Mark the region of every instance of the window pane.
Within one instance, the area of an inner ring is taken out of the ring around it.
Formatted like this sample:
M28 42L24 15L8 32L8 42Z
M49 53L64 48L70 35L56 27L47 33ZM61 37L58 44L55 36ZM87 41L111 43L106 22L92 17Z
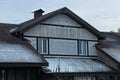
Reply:
M79 51L79 54L82 55L87 55L87 42L85 41L80 41L78 42L79 48L78 47Z
M77 40L69 40L55 39L50 39L50 54L54 54L65 55L77 55Z
M86 54L87 50L86 51L87 46L86 45L86 41L81 41L81 54Z
M42 43L42 39L40 38L38 38L38 52L41 53L42 53L42 46L43 48Z
M47 40L45 39L43 39L43 53L47 53Z
M48 53L48 39L44 38L38 38L38 51L39 53L44 54Z

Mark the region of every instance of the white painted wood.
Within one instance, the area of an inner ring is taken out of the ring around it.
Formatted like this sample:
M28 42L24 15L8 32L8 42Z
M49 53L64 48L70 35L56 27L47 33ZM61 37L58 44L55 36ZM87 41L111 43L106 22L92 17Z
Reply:
M26 37L23 38L27 39L30 44L36 49L37 49L36 42L36 38Z
M81 28L81 25L80 25L72 19L66 15L64 14L59 14L61 15L57 15L45 21L44 23L52 24L65 25L76 26L80 26Z
M96 56L97 56L97 52L95 46L96 43L97 45L97 42L89 41L88 42L89 54L89 55Z
M82 27L82 26L73 20L69 17L63 14L59 15L57 15L43 22L44 23L50 24L65 25L69 27L56 26L48 25L40 25L40 24L35 26L24 33L24 35L29 36L45 37L62 38L69 39L73 39L88 40L96 40L96 41L98 40L96 36L85 28L84 27L82 28L75 28L74 26L78 27ZM91 55L97 55L96 53L95 44L98 42L88 42L88 47L90 56ZM32 44L34 48L36 48L35 46L36 42L34 38L34 40L32 39L28 39L32 42L34 42L30 44ZM52 47L51 45L54 45L54 46L59 45L54 43L50 40L50 48L53 48L53 46ZM53 53L57 51L52 51L50 53L56 54L57 53ZM72 51L74 52L75 55L77 52ZM75 50L77 51L76 48ZM53 49L49 49L51 50ZM71 54L73 54L72 52ZM68 52L68 49L67 50Z
M63 27L54 26L42 25L38 25L30 29L26 32L23 34L29 36L34 36L47 37L62 38L77 39L93 40L97 40L97 37L90 32L84 28L77 28Z

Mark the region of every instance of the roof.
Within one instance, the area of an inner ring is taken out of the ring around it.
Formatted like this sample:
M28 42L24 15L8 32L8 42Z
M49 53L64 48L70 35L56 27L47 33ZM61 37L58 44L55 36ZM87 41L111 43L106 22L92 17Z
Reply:
M101 50L103 52L108 55L111 59L113 59L118 62L120 63L120 33L109 32L105 32L102 34L106 35L106 39L98 43L100 44L97 45L97 49Z
M18 28L16 27L12 24L6 24L0 23L0 66L15 66L13 67L18 66L28 66L26 67L35 66L33 67L38 66L45 66L47 65L47 61L40 55L39 54L28 42L21 40L14 36L10 34L10 31L13 29Z
M113 69L101 62L95 58L87 58L73 57L46 57L46 59L49 63L49 67L43 67L44 71L47 73L77 73L92 72L90 73L97 72L110 72L112 71L113 73Z
M64 8L59 9L44 15L38 18L32 19L23 23L19 24L19 28L12 32L14 33L18 32L23 33L27 30L38 24L39 24L44 21L59 14L64 14L68 16L74 20L79 24L83 26L87 29L92 33L98 37L100 39L104 39L104 35L102 34L92 26L86 22L81 18L74 13L70 10L68 8L64 7Z

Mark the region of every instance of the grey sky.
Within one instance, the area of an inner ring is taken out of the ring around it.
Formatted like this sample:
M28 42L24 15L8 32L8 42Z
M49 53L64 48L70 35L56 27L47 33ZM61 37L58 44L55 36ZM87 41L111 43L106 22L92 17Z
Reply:
M16 23L18 24L25 21L33 18L32 10L33 11L34 11L41 8L46 11L44 12L46 13L50 12L52 11L66 6L67 7L79 16L85 20L96 28L101 31L117 31L117 30L120 26L120 0L0 0L0 22L7 23Z

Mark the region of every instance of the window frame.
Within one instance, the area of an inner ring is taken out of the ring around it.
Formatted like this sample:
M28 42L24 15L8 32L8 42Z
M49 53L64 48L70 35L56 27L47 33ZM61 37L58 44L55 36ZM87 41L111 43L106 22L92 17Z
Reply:
M56 55L69 56L78 56L78 47L77 44L78 46L77 40L65 39L58 39L54 38L56 39L50 38L49 38L49 54L52 55ZM76 53L74 54L66 54L68 53L64 54L56 54L50 53L51 52L50 48L51 42L50 44L50 40L54 40L63 41L72 41L76 42Z
M37 38L37 43L36 44L37 44L37 50L40 54L48 54L49 53L49 49L48 48L49 48L49 45L48 44L49 44L49 39L46 38ZM39 42L39 39L41 39L41 42ZM39 49L39 46L41 46L41 49ZM45 45L44 45L44 41L45 41ZM41 43L41 45L39 43ZM41 50L40 52L39 50ZM46 48L44 49L44 48ZM45 50L45 51L44 51Z
M78 39L72 39L64 38L50 37L36 36L27 36L25 35L24 37L36 38L36 48L38 51L38 38L44 38L48 40L47 42L48 42L48 46L47 50L48 50L46 54L41 54L40 52L41 55L45 55L58 56L92 56L93 55L89 55L89 46L88 42L90 41L94 42L98 42L98 40L92 40ZM57 39L70 40L76 40L77 42L77 55L66 55L60 54L62 55L56 54L51 54L49 48L50 44L49 46L50 42L49 41L51 39ZM81 41L86 41L87 42L87 46L86 53L85 55L84 54L80 54L79 51L79 47L78 42ZM94 55L93 56L94 58Z
M88 51L89 53L88 48L88 41L86 40L78 40L78 55L79 55L83 56L81 55L85 56L89 55ZM82 44L83 46L82 42L85 42L85 47L84 45L85 50L83 52L83 49ZM85 52L85 53L84 54L84 52Z

